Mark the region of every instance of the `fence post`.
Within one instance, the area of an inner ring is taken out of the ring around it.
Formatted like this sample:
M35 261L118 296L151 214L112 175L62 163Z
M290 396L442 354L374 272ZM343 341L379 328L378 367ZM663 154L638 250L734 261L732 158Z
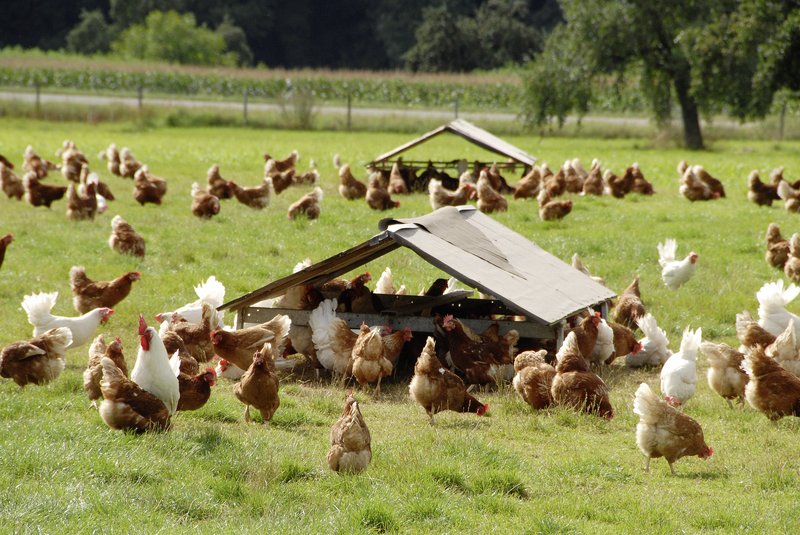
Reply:
M248 122L248 104L249 88L245 88L243 96L243 119L245 124L249 123Z
M348 92L347 95L347 131L351 130L351 124L352 102L352 92Z
M141 83L137 88L137 95L138 109L140 113L142 111L143 103L143 86Z
M781 108L780 116L779 121L779 139L783 141L784 137L785 118L787 107L787 99L784 99Z
M454 112L456 120L458 118L459 110L459 99L457 96L454 101Z
M39 114L40 116L41 100L40 94L41 92L41 87L38 81L35 85L35 112L38 118Z

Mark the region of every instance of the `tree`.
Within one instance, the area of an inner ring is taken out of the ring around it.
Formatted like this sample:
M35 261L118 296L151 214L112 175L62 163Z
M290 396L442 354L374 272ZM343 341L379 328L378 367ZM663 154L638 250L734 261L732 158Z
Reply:
M247 43L247 37L243 29L235 25L230 17L227 13L215 31L223 37L226 49L231 52L236 54L238 58L237 65L242 66L251 65L253 61L253 53Z
M622 78L632 69L638 70L640 87L657 121L669 119L673 100L676 99L681 112L686 147L696 149L704 147L699 118L700 112L711 113L725 107L741 118L763 116L768 110L779 81L779 68L769 70L766 65L785 65L786 61L798 61L790 56L792 36L797 34L796 1L780 2L769 0L724 0L653 2L649 0L560 0L567 24L548 37L544 51L533 65L526 80L525 113L530 123L542 123L555 115L561 123L571 110L584 114L588 109L594 85L600 76ZM770 43L780 41L774 28L783 28L783 46L775 44L775 57L768 61L764 55ZM794 18L794 25L787 23Z
M83 10L80 15L81 21L67 34L66 38L67 50L71 52L76 52L82 54L89 54L104 53L110 51L111 33L111 29L109 25L106 21L102 11L96 10L89 11Z
M478 46L477 36L470 25L451 17L448 8L444 3L438 6L426 8L423 12L423 20L415 31L416 43L404 56L408 68L413 71L443 71L462 72L472 70L477 66Z
M235 54L226 53L223 36L203 26L197 27L193 13L181 14L174 11L165 12L154 11L147 15L144 24L134 24L122 32L120 39L112 43L112 50L124 57L140 59L161 60L176 63L206 65L234 65L236 61Z
M514 63L521 63L532 59L536 52L541 50L544 39L541 31L536 28L529 22L530 14L528 3L524 0L488 0L478 8L473 19L481 51L478 60L478 68L490 69Z

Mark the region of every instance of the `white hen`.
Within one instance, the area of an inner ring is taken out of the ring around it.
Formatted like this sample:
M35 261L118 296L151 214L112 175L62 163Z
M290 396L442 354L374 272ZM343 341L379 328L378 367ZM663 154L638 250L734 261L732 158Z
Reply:
M196 301L186 304L179 308L173 311L159 313L155 316L157 321L162 322L169 319L176 314L191 323L200 323L202 320L202 308L204 303L206 303L215 309L224 303L225 289L224 285L212 275L204 282L194 287L194 290L198 298ZM219 329L223 328L223 312L218 311L212 319L212 329Z
M587 360L588 362L598 364L606 362L614 351L614 333L612 329L608 324L605 319L601 319L598 325L598 333L596 343L592 352Z
M756 295L759 305L758 311L759 319L758 324L772 335L777 336L784 331L791 320L795 320L795 336L800 339L800 334L797 330L800 325L800 317L786 310L785 306L795 299L800 292L800 287L790 283L784 291L784 280L764 284L759 290Z
M104 322L113 314L113 310L109 308L96 308L78 317L65 317L52 315L51 310L55 305L59 292L41 293L23 296L22 306L28 316L28 321L34 328L33 335L38 336L51 329L58 327L68 327L72 334L72 342L69 348L75 348L83 345L93 338L96 330L100 323Z
M664 330L658 327L656 320L652 315L648 313L643 317L635 319L639 327L646 336L639 341L642 348L638 353L626 355L625 360L626 366L634 368L645 366L660 366L666 362L673 353L668 347L669 341Z
M684 332L679 352L673 354L664 364L660 374L662 394L670 405L679 406L683 404L693 396L697 384L696 361L697 353L702 340L702 329L698 327L697 331L692 331L687 327Z
M697 264L698 254L694 252L690 252L683 260L676 260L677 242L673 239L666 239L663 244L659 243L657 246L659 254L659 262L662 267L662 279L668 288L675 290L690 279L696 270Z
M772 358L780 364L783 368L800 377L800 353L798 352L795 321L792 318L783 333L780 334L773 343L768 346L765 350L766 355Z
M139 325L140 346L130 378L143 389L159 398L166 406L170 415L175 414L180 396L179 384L177 377L180 371L180 358L177 352L170 358L162 341L155 329L147 326L144 318L140 314Z

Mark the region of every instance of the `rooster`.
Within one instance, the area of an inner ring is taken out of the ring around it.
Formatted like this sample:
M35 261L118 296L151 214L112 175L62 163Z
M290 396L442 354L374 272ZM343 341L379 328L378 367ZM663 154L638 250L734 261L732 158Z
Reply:
M265 323L231 332L223 330L215 330L211 332L210 337L215 353L222 358L245 370L249 368L252 361L254 352L261 350L265 343L270 342L273 351L272 358L276 359L282 356L291 326L291 319L284 315L277 315L272 319Z
M778 225L774 223L770 223L766 232L765 240L767 245L765 257L768 264L782 270L789 257L789 251L790 249L788 240L783 239Z
M83 375L83 386L93 406L96 406L97 400L102 398L102 394L100 384L103 374L101 362L103 357L110 358L126 378L128 375L127 365L124 358L121 339L117 337L109 344L106 343L102 334L96 337L89 349L89 357L87 367Z
M35 207L42 206L50 207L52 203L63 198L68 188L65 186L54 186L40 183L34 172L28 172L23 177L23 185L25 189L25 195L26 201Z
M14 238L13 234L9 233L0 238L0 267L2 267L6 251L8 246L12 243Z
M636 320L637 325L646 336L639 341L641 347L640 351L627 355L625 359L625 366L635 368L645 366L660 366L666 362L673 353L668 347L669 341L664 330L659 328L655 319L652 315L648 313Z
M194 182L191 187L191 198L192 196L191 210L192 214L203 219L209 219L220 213L220 200L214 195L206 190L202 190L197 182Z
M22 180L11 171L12 168L0 162L0 189L6 194L9 199L14 198L20 201L25 193L25 187Z
M241 203L251 208L260 210L269 206L274 190L271 177L265 177L260 185L253 187L241 187L232 180L228 182L236 199Z
M323 198L323 190L318 186L311 192L306 194L288 208L287 213L287 218L292 221L299 215L305 215L308 219L313 220L318 219L320 215L320 204Z
M696 269L699 255L693 251L682 260L676 260L677 242L673 239L666 239L663 243L659 243L657 247L659 255L659 263L662 268L662 279L667 287L673 290L677 289L691 278Z
M171 359L163 343L156 330L146 324L144 317L140 314L138 331L140 338L140 345L135 364L131 373L131 380L144 389L160 399L166 407L170 416L176 412L180 395L178 378L180 359L176 353Z
M700 352L706 356L710 367L707 372L707 381L710 388L726 400L729 406L733 407L731 400L735 398L739 404L744 403L745 387L748 381L748 376L741 366L745 355L724 343L716 344L709 342L703 342L700 346Z
M312 330L312 339L316 349L317 359L323 367L343 379L352 374L352 350L359 335L352 332L345 321L340 318L336 317L337 299L324 300L316 309L311 312L308 323Z
M434 426L434 414L446 410L452 410L458 412L470 412L482 417L487 411L490 405L482 403L469 394L462 379L450 371L444 368L436 356L435 342L432 337L428 337L425 345L414 367L414 375L409 386L411 397L424 408L430 419L430 424Z
M361 386L373 382L377 382L375 393L376 397L380 395L380 385L382 378L390 375L393 369L392 363L386 357L386 348L382 339L380 327L370 328L365 324L361 324L360 333L354 344L352 351L352 357L353 361L352 370L353 375Z
M547 408L553 404L551 389L553 380L556 374L555 368L545 362L546 350L541 350L537 352L527 351L517 354L514 363L515 375L512 383L514 388L526 403L536 410Z
M187 411L200 409L204 406L210 397L211 391L211 387L215 385L217 376L214 368L206 368L203 372L192 375L182 372L177 375L180 393L177 407L177 411Z
M275 369L275 364L272 357L274 351L270 343L266 341L261 349L255 352L251 357L251 362L239 381L234 388L234 395L246 406L244 416L245 422L251 423L250 410L251 405L260 411L264 423L268 423L279 407L280 401L278 393L279 389L279 381Z
M484 169L480 172L476 187L478 200L477 205L478 209L484 213L503 212L508 210L508 202L499 192L492 187L487 170Z
M207 173L208 193L216 197L221 200L224 199L229 199L233 197L233 192L227 180L226 180L220 176L218 164L213 164L209 169Z
M800 379L796 376L783 368L774 360L769 358L761 347L755 347L746 354L742 367L749 377L749 381L745 388L745 397L750 405L764 414L771 420L775 421L785 416L800 416Z
M672 474L676 474L673 465L682 456L697 456L703 459L711 458L714 449L706 445L702 429L696 421L658 398L646 383L642 383L636 391L633 410L640 418L636 431L636 441L639 448L646 457L644 469L648 473L651 458L663 457L667 460Z
M469 183L459 185L458 189L454 191L449 190L443 186L441 181L437 179L431 179L428 184L429 199L432 209L435 210L444 206L456 206L466 204L468 200L478 197L474 186Z
M30 340L15 342L8 345L0 352L0 377L11 378L21 388L30 383L39 385L48 383L56 379L64 369L66 365L65 357L66 349L73 343L71 331L65 327L56 327L46 331Z
M595 414L610 420L615 416L609 397L609 389L602 379L597 375L590 371L588 363L581 354L575 334L571 332L567 335L557 355L556 375L553 380L551 390L553 399L556 404L591 414Z
M109 357L102 357L101 362L103 377L100 385L103 397L99 412L105 423L112 429L125 430L130 430L138 432L167 430L170 425L170 413L164 402L159 398L141 387L134 381L128 379Z
M637 319L645 316L645 309L641 297L639 286L639 276L637 275L627 288L620 294L618 302L615 308L615 321L630 328L633 328Z
M346 164L340 167L339 172L340 184L338 190L341 196L348 200L354 200L364 198L367 192L367 185L359 181L353 176L349 165Z
M696 363L696 356L702 340L702 329L698 327L697 331L692 331L687 327L683 334L680 350L669 357L662 367L660 374L662 394L669 405L678 407L684 405L694 394L697 382Z
M100 323L104 323L113 313L112 309L104 307L96 308L78 317L65 317L52 315L51 310L55 305L59 292L41 293L23 296L22 307L26 311L29 323L34 327L33 335L38 336L55 327L66 327L70 329L72 336L71 349L85 344L91 339Z
M73 266L70 271L70 283L73 295L73 306L80 313L86 313L96 308L112 308L128 296L131 290L133 282L138 281L141 277L141 272L128 272L110 281L93 281L87 277L83 266Z
M145 243L143 238L135 231L131 225L120 216L116 215L111 222L112 231L108 242L111 249L123 254L127 254L143 258L145 255Z
M327 455L328 466L335 472L358 473L366 469L372 458L370 433L361 413L359 405L353 396L352 391L348 391L342 415L332 427L330 431L330 437L331 447Z

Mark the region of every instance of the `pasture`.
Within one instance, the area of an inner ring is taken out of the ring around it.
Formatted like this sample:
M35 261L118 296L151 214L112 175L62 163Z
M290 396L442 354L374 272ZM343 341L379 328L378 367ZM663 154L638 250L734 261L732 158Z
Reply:
M137 436L109 430L82 392L87 347L69 351L67 370L50 386L18 388L10 379L0 382L0 514L5 529L16 532L268 532L337 533L378 532L558 533L793 532L798 529L796 506L800 483L799 423L790 417L774 424L748 406L732 409L705 384L706 359L698 357L698 390L684 410L701 423L715 455L708 461L687 457L676 464L677 476L671 476L665 460L654 460L647 475L634 436L633 392L642 380L658 389L658 371L627 371L619 361L601 373L610 386L616 415L612 422L559 409L533 413L509 386L477 397L491 404L488 417L442 412L432 428L422 408L409 399L406 378L385 382L381 400L355 389L372 436L373 462L361 476L340 476L327 469L328 430L341 412L344 391L321 382L282 383L281 406L269 426L245 423L231 383L221 378L204 409L175 416L169 433ZM108 280L130 269L143 274L101 333L122 338L129 366L137 354L136 317L172 309L196 298L191 287L213 274L225 284L229 300L287 274L301 258L324 259L375 234L381 217L416 217L430 211L427 195L402 196L400 208L384 214L339 197L331 157L336 152L364 179L363 163L409 139L399 134L185 128L133 130L121 124L100 126L1 119L0 152L20 167L27 144L49 159L64 139L73 139L118 198L95 221L67 221L63 199L48 210L0 197L0 234L15 233L0 272L0 345L31 337L31 328L19 304L25 293L59 290L56 314L73 315L68 277L71 265L84 265L90 278ZM677 349L684 326L702 327L704 339L735 344L734 316L744 309L756 312L755 293L764 282L784 277L764 262L763 236L769 221L779 223L785 237L800 229L800 219L777 206L762 208L746 201L747 173L758 168L764 179L773 167L786 166L786 178L800 178L800 142L724 141L703 152L651 148L647 140L553 139L518 136L507 140L557 168L566 158L580 157L586 167L595 156L617 173L636 160L657 191L653 197L574 198L574 212L561 222L541 222L534 202L510 201L509 212L492 216L566 261L575 252L618 293L639 273L643 300ZM248 186L261 181L264 151L281 158L296 148L300 153L299 169L305 169L311 157L318 163L325 197L319 222L287 221L285 208L308 190L291 187L258 212L229 199L212 221L201 221L189 213L191 182L205 183L207 167L218 162L223 177ZM97 154L111 142L127 147L170 185L163 206L138 206L131 197L132 182L110 175ZM676 166L681 158L700 164L726 184L727 199L693 204L679 196ZM655 244L669 236L678 239L678 255L697 250L700 264L694 278L676 292L662 285ZM387 265L414 293L440 273L412 253L399 250L367 266L376 278ZM147 240L147 255L142 261L116 254L107 247L111 218L118 212ZM453 136L419 147L414 159L442 156L481 158L484 153Z

